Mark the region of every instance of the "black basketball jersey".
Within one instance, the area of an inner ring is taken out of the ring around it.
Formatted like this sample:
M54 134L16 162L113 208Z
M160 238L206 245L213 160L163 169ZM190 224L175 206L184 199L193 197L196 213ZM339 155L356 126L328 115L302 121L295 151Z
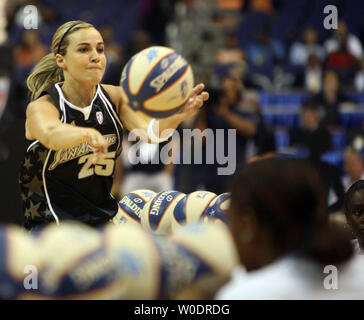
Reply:
M99 161L96 165L92 164L93 155L91 146L86 142L73 147L56 151L48 149L39 142L26 140L26 151L20 174L20 185L26 228L30 228L37 224L68 219L77 220L92 225L97 225L107 221L117 213L118 207L116 200L110 195L115 165L115 161L121 152L122 144L122 133L123 127L116 112L115 106L102 86L98 84L95 96L90 106L85 108L80 108L67 101L62 92L59 84L56 84L44 93L49 94L60 113L62 122L84 127L94 128L102 134L110 145L105 159Z

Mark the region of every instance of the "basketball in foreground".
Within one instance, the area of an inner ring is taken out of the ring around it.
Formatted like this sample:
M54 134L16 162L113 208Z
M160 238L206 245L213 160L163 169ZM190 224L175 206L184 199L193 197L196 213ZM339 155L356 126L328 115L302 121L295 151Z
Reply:
M156 118L163 118L168 117L179 111L183 107L191 93L194 85L193 73L191 67L185 59L171 48L160 46L152 46L134 55L127 63L123 70L120 83L125 93L129 104L134 110L138 110L143 112L149 116Z

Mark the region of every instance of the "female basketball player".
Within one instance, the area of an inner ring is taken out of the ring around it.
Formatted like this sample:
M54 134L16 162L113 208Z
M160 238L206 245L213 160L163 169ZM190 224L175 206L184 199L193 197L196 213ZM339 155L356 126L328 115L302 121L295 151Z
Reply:
M103 40L99 32L90 24L80 21L70 21L59 27L53 38L52 51L39 62L27 80L32 100L26 111L25 132L27 147L20 177L21 194L26 222L25 226L28 230L37 225L65 219L73 219L92 225L98 225L111 219L118 211L117 201L109 194L112 184L115 161L121 151L121 141L123 126L130 130L139 129L140 138L154 142L164 141L167 137L163 132L166 128L174 129L184 120L193 115L208 97L208 92L202 92L204 85L200 84L196 86L185 106L179 113L159 121L154 121L140 113L134 111L124 102L121 87L100 84L105 70L106 61ZM155 130L159 124L159 131Z

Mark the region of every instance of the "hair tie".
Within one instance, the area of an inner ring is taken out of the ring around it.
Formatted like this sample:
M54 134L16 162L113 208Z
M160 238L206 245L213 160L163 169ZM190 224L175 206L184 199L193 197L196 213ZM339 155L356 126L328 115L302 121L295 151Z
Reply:
M82 22L77 22L79 23L76 23L70 27L68 29L63 35L59 43L57 52L55 53L58 54L60 53L60 48L63 41L63 40L70 30L76 26L80 24L82 24Z

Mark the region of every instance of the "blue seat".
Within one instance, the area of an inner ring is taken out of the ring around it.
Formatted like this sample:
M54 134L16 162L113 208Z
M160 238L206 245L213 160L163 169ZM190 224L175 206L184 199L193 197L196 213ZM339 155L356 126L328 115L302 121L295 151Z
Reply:
M357 128L361 127L363 123L364 116L364 112L362 111L358 111L356 112L340 112L340 124L346 128L348 129Z
M276 149L278 150L289 147L290 141L289 135L288 131L279 129L281 130L277 130L273 133L275 133L275 139Z
M331 132L331 136L332 148L336 150L340 149L344 149L346 145L346 132L343 130L333 130L335 131Z
M275 125L279 126L283 126L288 128L292 128L296 126L297 118L296 114L290 113L277 113L275 116L276 119L275 124Z

